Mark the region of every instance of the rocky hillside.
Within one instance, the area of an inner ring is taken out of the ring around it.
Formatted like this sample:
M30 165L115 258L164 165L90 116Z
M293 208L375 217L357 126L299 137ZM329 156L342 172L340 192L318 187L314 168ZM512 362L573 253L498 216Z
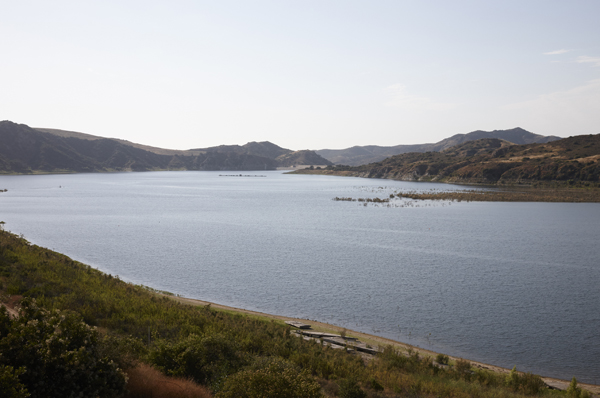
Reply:
M411 145L401 145L389 147L377 146L357 146L340 150L332 150L326 149L315 151L320 155L336 164L355 166L376 162L398 154L414 152L425 152L440 151L467 142L487 138L495 138L505 140L515 144L545 143L560 139L560 137L550 136L544 136L532 133L520 128L516 128L508 130L495 130L490 132L478 130L467 134L457 134L436 143Z
M303 171L307 173L318 173L415 181L433 181L478 184L512 184L540 182L553 182L578 183L595 186L600 185L600 135L582 135L545 143L517 145L504 140L489 138L466 142L439 152L410 153L393 156L383 161L357 167L339 166L331 166L322 171Z

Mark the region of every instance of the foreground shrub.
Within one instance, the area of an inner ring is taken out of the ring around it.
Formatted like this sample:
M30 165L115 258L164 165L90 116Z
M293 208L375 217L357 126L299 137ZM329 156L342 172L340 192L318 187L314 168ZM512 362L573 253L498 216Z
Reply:
M127 336L111 335L107 334L102 337L98 348L101 356L102 357L110 358L117 364L120 369L127 370L135 367L138 365L140 358L144 358L147 354L148 349L141 340Z
M440 354L442 353L436 355L436 362L439 364L444 365L448 365L449 363L449 356L444 354Z
M323 397L320 386L306 371L302 371L294 364L281 358L261 359L252 366L233 375L228 377L223 386L222 390L217 394L217 398L278 398L282 397L291 398L319 398Z
M397 350L390 346L386 346L383 351L378 356L383 363L389 368L402 370L408 373L417 373L422 372L427 373L438 369L433 366L432 361L426 359L422 359L419 354L411 349L408 350L406 356L401 350Z
M344 379L339 382L339 391L338 396L341 398L366 398L367 396L366 392L360 387L355 379L351 378L349 379Z
M100 355L98 348L99 335L96 331L82 321L78 314L45 310L38 307L32 299L23 299L18 318L11 320L3 306L0 310L0 365L26 371L13 373L33 397L118 397L123 393L126 381L125 375L114 362Z
M25 372L25 368L20 368L16 370L11 366L0 365L0 398L25 398L30 396L30 395L24 385L20 382L18 377Z
M590 398L590 394L587 390L582 390L578 385L577 381L575 377L573 377L571 382L567 390L567 395L571 398Z
M225 336L218 334L206 336L192 335L178 342L174 343L163 340L158 341L151 350L149 356L151 362L165 373L172 376L189 377L199 384L206 385L212 385L218 390L218 383L229 374L234 372L241 367L242 361L234 344Z
M506 385L510 388L515 392L520 392L527 395L536 395L546 388L546 386L542 379L538 376L528 372L529 373L519 374L516 370L516 365L506 377ZM578 396L573 398L579 398Z
M457 376L462 379L469 380L473 372L471 370L471 364L470 362L463 359L459 359L455 362L454 369L454 370Z

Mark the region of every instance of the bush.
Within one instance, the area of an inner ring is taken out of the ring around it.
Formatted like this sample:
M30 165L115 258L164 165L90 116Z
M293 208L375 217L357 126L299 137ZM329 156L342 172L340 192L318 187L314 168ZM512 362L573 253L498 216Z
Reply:
M25 368L22 367L16 370L12 366L0 365L0 398L25 398L30 396L30 395L25 387L19 380L19 376L25 373Z
M323 398L320 386L306 371L301 371L299 367L281 358L271 358L257 361L254 365L227 378L222 389L216 396L220 398L277 398L281 397L292 398Z
M2 334L0 341L0 365L4 365L4 374L7 366L26 371L17 375L20 383L24 385L32 397L71 397L75 396L112 397L120 396L124 391L126 380L124 373L109 358L101 357L98 347L99 336L96 330L85 324L77 314L57 311L47 311L38 307L32 299L23 299L18 318L10 320L5 310L0 311L0 319Z
M121 369L125 370L137 367L138 366L139 358L145 357L147 353L147 348L140 339L129 337L124 337L112 335L105 335L102 338L98 347L101 357L111 358Z
M454 370L456 373L458 377L468 380L472 374L471 369L471 363L463 359L458 359L455 363Z
M448 355L441 354L437 354L436 358L436 362L439 364L444 365L448 365L449 363L449 359Z
M384 390L384 388L376 379L372 378L371 379L369 382L369 387L373 390L379 392Z
M515 392L520 392L527 395L536 395L540 393L546 386L540 377L529 372L528 373L520 374L516 371L516 365L506 377L505 384L511 389ZM578 396L573 398L579 398Z
M573 377L571 382L567 390L567 395L571 398L590 398L590 395L591 396L589 392L578 387L577 381L575 377Z
M338 396L341 398L366 398L367 395L365 391L361 389L357 382L353 377L349 379L344 379L339 382L339 391Z
M149 356L151 362L169 376L190 377L196 382L203 385L215 385L215 390L220 380L241 367L242 362L234 345L229 339L219 334L206 336L192 335L178 342L172 343L161 340L151 349Z
M571 398L580 398L581 392L581 388L577 386L577 381L575 377L573 377L571 382L567 390L567 395Z

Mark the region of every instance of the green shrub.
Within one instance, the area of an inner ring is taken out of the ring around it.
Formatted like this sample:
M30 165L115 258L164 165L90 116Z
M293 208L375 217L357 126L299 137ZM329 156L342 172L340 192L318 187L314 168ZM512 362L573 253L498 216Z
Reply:
M353 377L348 379L344 379L339 382L339 389L338 396L341 398L366 398L367 396L366 392L358 385L357 381Z
M33 397L72 397L76 396L97 397L115 397L121 395L124 391L126 379L124 374L113 361L99 354L99 337L97 331L81 321L80 316L73 313L45 310L37 306L33 299L23 299L18 318L10 320L5 310L1 311L0 318L2 334L0 341L0 365L7 366L26 371L17 375L19 380Z
M194 381L203 385L213 385L223 378L239 369L243 363L234 344L226 337L220 334L201 336L192 334L178 342L174 343L163 340L158 341L150 350L149 358L152 363L168 375L183 377L191 377Z
M577 381L575 377L573 377L567 390L567 395L571 398L580 398L581 394L581 388L577 386Z
M514 391L517 391L519 386L519 375L516 370L516 366L514 366L511 371L506 377L505 382L505 384L509 387Z
M459 359L455 362L454 369L456 375L460 378L467 380L469 380L472 373L471 368L471 363L463 359Z
M25 386L20 382L19 377L21 375L26 371L24 367L15 370L12 366L0 365L0 398L25 398L30 396Z
M449 359L448 355L446 355L439 353L441 354L437 354L436 358L436 362L439 364L444 365L448 365L449 363Z
M384 389L384 388L376 379L372 378L371 379L369 382L369 386L372 390L377 391L383 391Z
M260 360L252 366L233 375L228 377L221 390L215 397L220 398L278 398L282 397L291 398L322 398L321 387L308 373L292 363L281 358Z
M575 377L573 377L571 382L567 390L567 395L571 398L590 398L591 394L587 391L580 388Z
M528 373L520 374L516 371L516 365L506 377L505 382L506 385L515 392L519 392L528 395L535 395L539 394L542 390L546 388L546 385L540 377L529 372ZM579 398L578 396L573 398Z
M121 369L125 370L139 366L138 365L139 359L145 357L147 354L147 348L141 340L131 337L125 337L110 335L105 335L99 342L99 347L98 347L101 357L111 358Z

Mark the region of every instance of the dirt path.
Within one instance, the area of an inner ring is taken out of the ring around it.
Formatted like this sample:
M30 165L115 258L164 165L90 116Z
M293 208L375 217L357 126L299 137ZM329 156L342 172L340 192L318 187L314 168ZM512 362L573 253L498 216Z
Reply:
M10 317L14 318L18 317L18 312L15 307L16 307L17 303L21 300L22 296L18 295L15 295L11 296L3 296L1 299L4 301L0 301L0 306L2 306L6 308Z
M262 318L285 321L299 321L306 324L310 324L313 330L326 332L339 333L345 330L347 335L355 337L364 342L376 346L384 346L391 345L399 348L406 349L410 348L423 356L437 356L435 352L385 338L351 330L341 327L307 319L300 319L277 315L268 314L239 308L222 305L205 301L179 297L166 296L178 301L187 304L197 306L204 306L209 305L213 308L222 310L235 312ZM570 381L544 377L542 377L543 381L553 387L564 391L568 388ZM495 372L508 374L511 370L504 368L474 361L470 361L474 367L490 370ZM578 383L578 385L596 395L600 395L600 385L595 385ZM460 358L450 356L450 359L455 360Z
M0 306L2 306L6 308L10 317L13 318L19 317L18 316L18 312L14 309L10 307L3 303L0 303Z

